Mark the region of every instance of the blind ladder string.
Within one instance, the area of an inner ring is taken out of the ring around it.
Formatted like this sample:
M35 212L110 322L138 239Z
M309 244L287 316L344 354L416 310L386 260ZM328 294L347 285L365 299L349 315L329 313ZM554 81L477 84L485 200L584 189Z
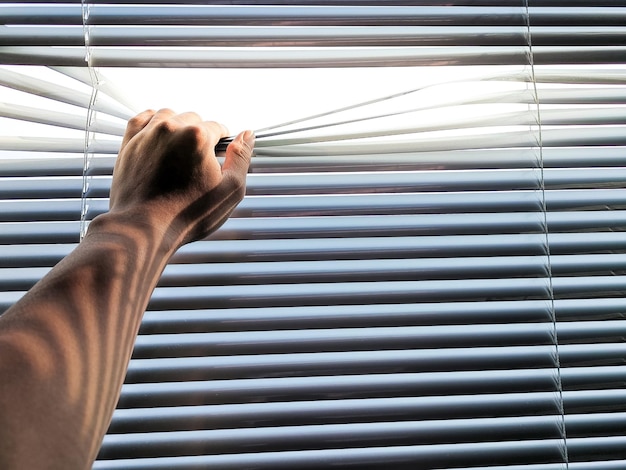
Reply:
M525 3L527 27L527 38L529 51L528 58L530 63L531 81L534 96L537 122L538 128L538 147L539 151L541 202L543 218L543 224L547 259L548 289L552 327L552 337L555 349L556 379L557 392L559 397L558 404L558 410L560 414L560 421L559 426L563 441L562 456L564 460L566 470L569 469L569 456L567 440L567 430L565 420L565 416L563 392L557 324L555 305L552 265L549 234L549 229L547 215L547 207L545 183L545 174L543 152L543 140L541 110L541 104L539 99L535 69L534 53L532 41L532 31L531 27L529 2L526 0Z
M86 115L83 156L82 183L81 199L80 228L79 238L82 242L87 230L88 222L87 218L89 209L88 199L89 185L89 170L92 154L90 150L93 137L92 126L95 119L96 112L94 108L97 99L99 84L97 73L92 64L92 54L90 40L90 31L89 20L90 6L88 0L81 0L81 9L85 51L85 61L89 74L91 82L91 93Z

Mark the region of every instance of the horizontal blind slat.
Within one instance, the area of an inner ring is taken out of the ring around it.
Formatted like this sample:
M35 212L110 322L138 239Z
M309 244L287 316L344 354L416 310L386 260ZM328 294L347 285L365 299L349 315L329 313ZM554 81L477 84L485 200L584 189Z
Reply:
M167 67L235 67L239 68L316 67L378 67L430 65L446 61L453 65L500 65L504 64L523 65L526 61L526 46L494 46L487 49L479 46L465 47L461 50L451 47L406 47L383 47L353 48L337 47L320 50L316 48L256 48L252 50L234 47L224 48L177 48L151 49L155 52L149 58L144 50L124 47L114 48L95 47L91 52L91 61L95 67L153 67L157 65ZM84 47L61 46L51 49L41 46L1 46L0 51L0 60L7 64L71 66L84 66Z
M496 416L513 416L547 414L555 409L557 398L556 392L529 392L525 393L483 394L473 395L406 397L305 401L186 406L154 408L138 408L118 409L114 412L110 433L166 431L170 429L197 429L208 423L214 429L226 428L287 425L300 423L309 424L352 422L368 422L381 417L398 420L427 419L438 417L445 419ZM624 397L623 391L619 396Z
M295 6L265 5L156 5L116 5L94 4L90 6L89 24L179 24L183 25L206 24L220 25L233 24L241 26L261 23L289 21L293 24L303 25L320 24L406 24L438 23L447 25L452 20L462 24L514 24L523 25L525 10L521 7L457 7L451 8L432 6L419 7L415 6L334 5L314 6L299 5ZM6 24L81 24L82 20L80 5L51 6L26 3L22 5L5 7Z
M314 400L322 397L335 399L416 396L483 394L535 392L551 392L555 390L556 369L552 368L536 369L493 370L473 371L379 374L339 376L325 376L223 380L129 384L123 385L119 408L191 405L218 403L237 403L253 401L286 401ZM582 371L576 378L581 385L587 384L600 377L600 373L595 367L592 374L583 375L587 370ZM610 378L622 376L613 368L601 376ZM568 384L574 382L574 377L568 376Z
M178 46L182 44L198 46L255 46L271 41L274 46L346 46L449 45L453 43L459 46L526 45L527 26L491 26L487 29L483 26L387 26L383 25L369 26L209 26L173 26L129 25L123 27L100 25L90 29L90 43L93 47L108 46ZM616 26L534 26L530 29L535 45L612 45L626 34L622 27ZM0 45L7 46L80 46L85 43L81 25L53 26L41 25L37 27L13 25L0 27Z
M490 456L506 457L510 463L522 460L538 461L558 460L563 442L559 439L547 439L538 441L499 442L480 444L457 444L424 446L387 447L360 449L343 449L312 451L271 452L250 454L229 455L147 459L126 459L118 461L99 461L94 465L94 470L124 468L129 470L167 468L174 467L189 470L210 467L223 470L240 468L244 465L254 464L259 469L319 468L319 465L328 465L340 457L345 466L362 467L364 460L373 464L384 464L392 460L397 468L414 468L414 462L418 461L441 466L444 454L449 465L462 465L469 457Z
M348 26L342 25L330 26L166 26L128 25L123 27L111 26L92 26L90 30L90 47L110 46L173 47L184 45L210 47L257 46L271 42L274 47L315 46L405 46L448 45L452 42L460 46L491 45L525 45L525 26L503 26L490 28L486 35L484 28L475 26ZM82 25L70 26L19 26L0 26L0 46L82 46L84 42ZM607 28L601 32L603 38L614 38L620 32Z
M240 446L249 446L256 443L264 452L332 448L382 446L389 443L397 445L411 445L417 440L424 445L436 445L445 443L480 442L496 440L514 439L521 440L531 438L551 438L558 432L561 416L536 416L509 418L475 418L471 420L446 420L390 423L386 422L267 428L251 428L239 430L226 430L185 431L162 433L115 435L105 437L100 455L102 459L121 458L161 457L177 455L218 454L236 453ZM261 435L263 444L258 445Z
M313 351L361 350L390 348L394 349L411 348L417 345L424 348L443 348L447 341L459 347L463 346L502 345L508 342L512 345L543 344L551 344L552 326L548 323L524 323L516 324L475 325L475 334L468 333L465 325L416 326L363 328L338 328L334 330L309 329L300 331L296 330L265 331L249 332L243 336L239 332L148 335L141 335L137 340L134 354L135 358L167 357L203 355L248 354L257 351L269 354L282 352Z

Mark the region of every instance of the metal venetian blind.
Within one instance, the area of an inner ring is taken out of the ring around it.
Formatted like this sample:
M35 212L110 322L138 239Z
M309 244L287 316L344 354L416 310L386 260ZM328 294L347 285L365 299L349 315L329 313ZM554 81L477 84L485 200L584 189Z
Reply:
M24 64L42 64L96 85L95 102L87 92L91 127L85 164L85 133L62 140L5 140L5 157L42 152L36 160L2 158L2 303L7 306L74 245L82 212L87 220L105 209L116 140L101 136L94 126L112 112L95 106L120 93L70 65L84 66L86 31L90 66L193 66L197 67L440 66L440 79L390 97L380 83L379 101L260 131L246 198L228 223L210 239L184 247L166 270L147 310L118 408L94 468L344 468L375 469L393 464L399 468L520 470L615 469L623 463L620 319L623 311L621 188L623 157L624 56L619 41L624 8L601 8L579 1L570 8L520 2L482 2L482 6L348 1L334 4L214 5L124 4L117 2L5 5L0 61L21 66L2 70L34 75ZM16 101L3 116L26 122ZM38 83L26 91L37 94L55 85Z

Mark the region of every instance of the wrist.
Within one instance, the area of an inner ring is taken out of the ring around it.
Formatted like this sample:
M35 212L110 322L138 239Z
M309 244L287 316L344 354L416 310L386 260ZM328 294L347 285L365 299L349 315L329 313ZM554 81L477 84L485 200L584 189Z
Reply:
M124 249L134 253L140 251L146 254L156 255L165 258L165 263L180 245L179 238L171 229L171 225L145 208L141 210L115 210L97 216L90 223L84 240L96 240L103 241L109 244L118 245Z

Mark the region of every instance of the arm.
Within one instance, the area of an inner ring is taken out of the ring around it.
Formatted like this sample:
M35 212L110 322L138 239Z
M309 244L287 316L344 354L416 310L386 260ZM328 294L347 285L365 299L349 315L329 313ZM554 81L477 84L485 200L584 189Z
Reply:
M95 218L80 245L0 318L0 469L88 469L93 463L117 402L141 319L152 292L169 258L182 244L205 237L221 225L243 197L247 172L254 143L253 133L239 134L228 147L224 164L220 167L213 150L219 139L228 135L226 129L217 123L201 121L193 112L177 115L168 110L143 112L129 122L114 171L109 212Z

